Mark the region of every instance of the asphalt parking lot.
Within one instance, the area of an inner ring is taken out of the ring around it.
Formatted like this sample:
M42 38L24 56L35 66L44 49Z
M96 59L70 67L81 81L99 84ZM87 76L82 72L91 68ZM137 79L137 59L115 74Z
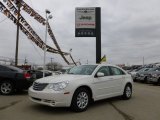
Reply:
M160 120L160 86L156 86L148 84L136 83L134 83L134 91L132 99L128 100L123 100L119 97L114 98L96 102L91 105L87 111L80 113L75 113L71 111L67 108L53 108L33 103L29 100L27 95L27 91L10 96L1 96L0 94L0 120L53 120Z

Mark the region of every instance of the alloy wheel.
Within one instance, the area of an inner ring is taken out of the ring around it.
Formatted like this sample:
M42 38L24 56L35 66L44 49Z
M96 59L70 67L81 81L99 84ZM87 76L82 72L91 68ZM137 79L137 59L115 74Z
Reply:
M130 97L132 93L132 91L129 85L128 87L127 85L126 90L126 97L129 98L130 98Z
M89 100L88 101L88 96L86 92L80 92L77 97L77 106L81 109L83 109L87 107Z
M7 94L6 95L11 93L13 88L11 83L9 82L4 82L1 84L1 88L0 89L1 89L1 93L3 94Z

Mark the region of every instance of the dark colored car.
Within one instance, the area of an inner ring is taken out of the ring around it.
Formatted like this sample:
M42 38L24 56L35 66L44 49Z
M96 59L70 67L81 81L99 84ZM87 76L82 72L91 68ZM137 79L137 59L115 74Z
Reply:
M0 65L0 93L4 95L8 95L11 94L17 90L17 91L20 90L28 89L28 88L32 83L33 82L30 78L30 74L24 71L19 68L13 66L5 65Z

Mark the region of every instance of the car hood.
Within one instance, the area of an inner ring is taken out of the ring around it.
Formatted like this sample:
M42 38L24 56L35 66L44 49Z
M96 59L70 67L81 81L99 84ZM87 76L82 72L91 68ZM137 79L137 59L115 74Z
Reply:
M36 82L43 83L54 83L66 81L69 81L82 79L90 77L90 75L72 75L67 74L63 75L51 76L43 78L36 80Z
M138 74L146 74L150 72L151 71L145 71L141 72L138 72Z
M151 72L149 73L151 74L160 74L160 71L153 71Z
M138 72L133 71L135 72L130 72L131 75L134 75Z

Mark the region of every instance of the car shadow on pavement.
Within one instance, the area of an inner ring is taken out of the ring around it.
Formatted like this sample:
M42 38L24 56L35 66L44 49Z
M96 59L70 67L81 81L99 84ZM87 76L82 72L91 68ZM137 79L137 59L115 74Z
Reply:
M26 90L22 90L24 91L17 91L16 90L15 95L27 95L28 93L28 91Z
M32 108L33 109L37 111L38 112L40 112L44 114L44 113L47 114L54 114L52 113L57 114L67 114L72 112L69 108L65 107L52 107L38 104L35 104L31 106Z
M29 107L32 107L32 109L37 110L35 111L45 114L43 113L48 114L64 114L77 113L73 111L68 107L53 107L37 104L31 104L33 105ZM92 109L96 109L97 107L101 107L107 105L108 105L113 102L120 101L122 100L122 97L113 97L115 98L111 98L98 101L94 102L92 102L87 110L88 111Z
M101 100L91 103L91 104L89 108L95 108L99 106L103 106L108 104L112 102L115 102L123 100L121 96L117 96L119 97L115 97Z
M4 96L6 97L9 96L7 97L14 96L18 96L16 97L21 96L23 96L28 95L28 91L15 91L13 94L9 95L4 95L0 94L0 96Z

